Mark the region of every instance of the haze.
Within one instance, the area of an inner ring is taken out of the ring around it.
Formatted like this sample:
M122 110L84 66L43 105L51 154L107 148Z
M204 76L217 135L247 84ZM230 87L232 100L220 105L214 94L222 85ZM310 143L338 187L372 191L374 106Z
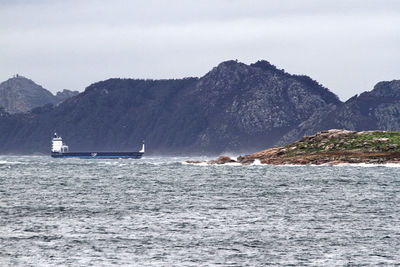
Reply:
M169 1L154 0L150 1L108 1L104 0L94 1L8 1L0 0L0 82L18 73L30 78L53 92L66 89L83 91L91 83L113 77L138 78L180 78L190 76L201 76L222 61L233 59L249 64L262 58L291 73L308 75L330 89L344 100L363 91L371 90L376 83L383 80L400 79L400 0L334 0L330 1L310 0L243 1L239 0Z

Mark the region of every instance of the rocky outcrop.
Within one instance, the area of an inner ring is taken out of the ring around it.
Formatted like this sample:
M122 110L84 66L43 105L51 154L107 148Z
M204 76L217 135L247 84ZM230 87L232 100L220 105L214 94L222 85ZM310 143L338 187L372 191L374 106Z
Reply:
M64 91L57 92L55 96L56 98L56 102L59 103L63 102L65 100L74 96L78 95L79 93L78 91L74 91L66 89L62 90Z
M330 130L320 132L314 135L304 137L300 140L288 145L280 147L276 147L258 152L250 155L240 156L235 160L222 156L218 160L207 162L210 164L221 164L229 162L236 162L244 164L250 164L257 160L263 164L282 165L307 165L311 164L315 165L326 164L334 165L344 163L367 163L371 164L396 163L400 163L400 132L374 131L366 131L360 132L344 130Z
M208 164L221 164L232 163L236 163L237 161L230 158L231 157L225 156L220 156L219 158L215 160L207 161ZM190 160L185 162L192 164L197 164L205 162L206 161L198 160Z

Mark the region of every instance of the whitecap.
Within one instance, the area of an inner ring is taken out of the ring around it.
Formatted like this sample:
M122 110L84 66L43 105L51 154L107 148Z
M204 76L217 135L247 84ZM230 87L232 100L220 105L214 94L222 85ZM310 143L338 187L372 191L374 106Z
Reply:
M24 162L12 161L8 161L0 160L0 164L9 165L26 164Z
M257 165L255 166L263 165L259 159L255 159L253 163L250 165Z

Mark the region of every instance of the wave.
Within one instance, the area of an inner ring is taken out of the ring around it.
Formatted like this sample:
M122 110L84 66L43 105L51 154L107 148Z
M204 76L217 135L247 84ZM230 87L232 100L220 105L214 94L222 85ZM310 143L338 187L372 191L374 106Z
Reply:
M27 164L24 162L14 161L10 161L0 160L0 165L14 165L23 164Z
M375 164L369 163L371 164L365 163L359 163L355 164L350 164L344 165L346 164L340 164L336 166L349 166L354 167L369 167L367 168L374 167L383 167L396 168L400 168L400 163L391 163L379 164Z
M203 162L195 163L191 163L184 161L179 162L183 165L207 166L241 166L245 167L252 166L264 166L287 167L361 167L370 168L379 167L396 168L400 168L400 163L387 163L383 164L361 163L344 163L332 165L330 164L322 164L318 165L314 164L307 165L293 164L283 164L279 165L269 164L264 164L259 161L261 160L256 159L252 164L246 165L237 162L233 163L217 164L212 164L205 161Z

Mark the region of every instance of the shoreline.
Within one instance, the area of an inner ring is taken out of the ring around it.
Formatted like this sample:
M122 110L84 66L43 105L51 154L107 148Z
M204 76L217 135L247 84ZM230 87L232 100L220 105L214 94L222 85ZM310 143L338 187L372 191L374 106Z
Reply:
M261 164L276 165L327 165L350 164L400 164L400 131L368 131L360 132L332 129L333 130L323 131L311 136L307 136L291 144L284 146L271 148L248 155L243 156L239 156L235 159L225 156L220 156L218 159L206 161L186 161L190 163L226 164L233 163L237 163L245 165L253 164L257 159Z
M254 166L258 166L281 167L387 167L400 168L400 162L373 163L367 163L363 162L357 163L339 163L331 164L327 163L319 164L271 164L261 163L260 161L256 161L252 163L244 164L237 162L221 163L217 163L209 161L201 161L196 160L192 161L186 161L180 162L184 165L202 166L206 167L207 166L229 166L233 167Z

